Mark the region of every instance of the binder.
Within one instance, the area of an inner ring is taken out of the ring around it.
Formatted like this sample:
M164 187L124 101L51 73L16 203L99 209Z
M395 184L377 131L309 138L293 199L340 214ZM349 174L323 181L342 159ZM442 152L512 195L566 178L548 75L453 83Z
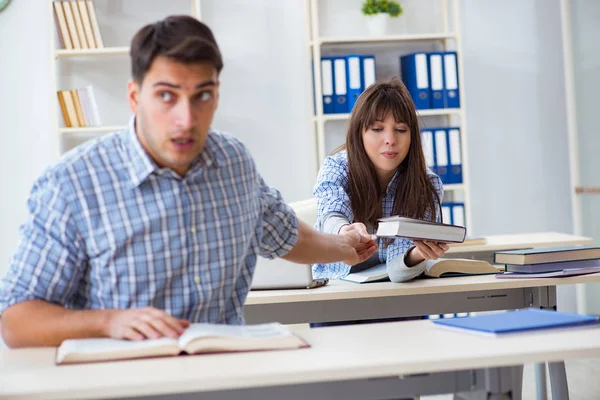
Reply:
M450 224L454 225L452 218L452 211L451 211L453 203L442 203L441 211L443 220L441 221L445 224Z
M321 60L321 74L322 90L323 112L325 114L329 114L334 113L334 107L333 74L333 60L328 57L323 57Z
M444 87L444 76L443 53L427 53L428 59L431 94L431 108L437 109L441 108L445 108Z
M444 184L448 184L448 171L449 161L448 152L447 137L447 133L445 128L436 128L434 131L434 143L435 163L436 167L434 172L439 176Z
M375 57L372 55L365 55L361 56L362 64L361 68L362 74L361 80L362 90L366 90L370 85L376 82Z
M421 133L422 145L426 166L433 171L435 171L434 141L433 132L430 130L422 130Z
M361 56L357 55L346 55L347 69L347 93L348 99L347 112L351 112L358 98L363 91L362 82L362 61Z
M464 203L460 203L456 202L458 203L453 203L451 208L453 225L461 226L465 227L465 222Z
M412 97L416 109L427 109L431 108L430 99L430 90L427 53L415 53L400 57L402 79Z
M458 77L457 54L456 52L445 52L443 57L444 59L444 85L445 104L446 108L460 108L459 82Z
M347 113L349 112L347 96L348 93L347 88L347 62L345 57L333 57L333 65L334 93L333 98L334 108L333 113Z
M448 171L448 183L459 184L463 182L462 173L462 163L460 137L460 131L458 127L454 128L447 128L448 138L448 149L450 161L450 165Z

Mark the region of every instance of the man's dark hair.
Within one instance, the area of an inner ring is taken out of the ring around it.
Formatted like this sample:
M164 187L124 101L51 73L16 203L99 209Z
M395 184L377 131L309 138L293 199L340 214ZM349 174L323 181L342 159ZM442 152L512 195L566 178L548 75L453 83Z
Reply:
M140 85L156 57L161 56L166 56L178 62L186 64L201 62L211 63L216 69L218 74L223 69L223 63L221 54L213 34L209 27L195 18L186 15L168 16L162 20L145 26L136 33L132 40L130 48L130 54L132 66L132 77Z

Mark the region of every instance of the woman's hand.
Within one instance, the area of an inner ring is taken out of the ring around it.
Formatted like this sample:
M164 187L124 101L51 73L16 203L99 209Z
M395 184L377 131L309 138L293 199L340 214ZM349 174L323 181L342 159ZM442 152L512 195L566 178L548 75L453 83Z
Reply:
M415 247L409 252L405 260L407 266L411 267L425 260L435 260L439 258L444 256L444 255L448 249L448 244L440 242L429 241L413 240Z
M371 240L374 238L368 232L365 225L362 223L352 223L354 224L345 225L341 227L338 233L338 234L342 235L346 235L350 233L351 232L355 232L359 234L365 240Z

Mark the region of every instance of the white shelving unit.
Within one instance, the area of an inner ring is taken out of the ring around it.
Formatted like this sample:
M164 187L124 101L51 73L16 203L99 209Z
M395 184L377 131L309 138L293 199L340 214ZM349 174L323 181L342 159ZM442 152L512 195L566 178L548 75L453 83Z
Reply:
M55 39L59 33L54 14L53 0L49 0L49 17L51 21L50 43L51 53L51 67L53 79L53 97L58 110L58 100L56 94L60 89L57 74L57 62L62 61L71 61L75 62L79 59L92 58L121 57L129 55L129 47L125 46L70 50L57 48L57 44ZM57 111L55 121L56 130L58 137L58 149L59 156L62 150L63 139L68 136L85 136L89 138L101 134L117 130L124 129L123 125L112 125L85 127L65 127L61 125L62 117ZM200 0L190 0L190 14L199 20L201 16L201 11ZM165 16L171 14L165 7Z
M397 51L399 55L404 45L424 42L429 43L433 42L441 44L443 50L456 50L458 58L458 67L461 108L457 109L429 109L416 111L422 120L429 117L440 117L445 119L445 124L449 126L459 126L461 131L461 147L463 184L444 185L446 199L450 196L453 201L459 200L465 203L465 222L467 227L471 226L471 210L469 184L468 141L466 122L466 100L464 90L464 81L462 51L460 32L460 0L440 0L439 4L441 8L441 32L377 36L321 36L319 24L320 18L319 0L305 0L305 9L308 37L309 57L310 63L308 67L311 80L314 84L314 98L315 104L310 107L316 111L313 117L314 160L315 176L326 155L326 146L327 124L332 121L344 121L349 119L350 114L324 114L322 105L321 66L320 61L324 47L349 46L355 45L361 49L353 54L360 54L366 45L393 45L398 47ZM400 75L399 68L395 75ZM377 76L378 80L385 77ZM449 13L449 4L452 8Z

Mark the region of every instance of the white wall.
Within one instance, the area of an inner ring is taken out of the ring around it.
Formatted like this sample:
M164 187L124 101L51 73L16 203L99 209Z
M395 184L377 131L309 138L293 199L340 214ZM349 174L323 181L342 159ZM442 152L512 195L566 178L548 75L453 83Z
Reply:
M462 12L466 100L468 105L467 121L469 135L474 234L486 234L548 230L571 231L563 79L560 43L559 9L557 0L464 0ZM222 99L215 122L216 127L230 131L246 142L255 156L259 169L269 183L281 189L286 199L292 201L309 196L313 184L310 127L310 81L306 71L309 61L305 39L303 1L284 1L203 0L203 18L213 28L225 58ZM25 218L25 200L33 180L52 159L55 146L54 116L55 108L50 69L50 55L46 36L50 29L47 3L41 0L27 2L14 1L0 16L0 131L3 141L0 151L0 188L0 272L5 271L8 260L16 245L18 226ZM118 22L121 29L108 39L116 43L164 8L164 2L145 0L142 7L134 7L129 2L140 5L142 0L96 0L97 7ZM115 81L97 76L105 86L101 90L108 99L101 106L102 117L110 123L125 123L123 77ZM340 17L357 18L361 0L340 1L329 0L324 4L340 27ZM416 20L414 7L430 8L433 0L417 6L418 0L405 0L406 15L398 31L423 28ZM179 0L165 12L179 12L190 3ZM72 66L58 71L65 75ZM340 3L349 8L342 14Z

